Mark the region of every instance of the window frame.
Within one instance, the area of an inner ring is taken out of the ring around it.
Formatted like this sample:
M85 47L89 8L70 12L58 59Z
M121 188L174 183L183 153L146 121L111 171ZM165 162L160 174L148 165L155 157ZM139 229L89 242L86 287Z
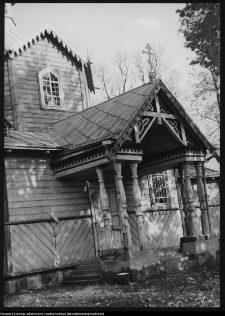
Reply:
M61 77L60 76L55 70L48 66L48 67L45 68L38 73L38 79L40 95L40 101L41 109L44 110L56 110L60 111L65 110L64 98L64 94ZM45 72L51 72L54 76L58 78L59 94L60 102L60 106L50 106L45 104L44 95L44 88L43 81L42 77Z
M157 172L153 174L149 174L148 176L149 188L149 192L151 208L154 209L166 209L171 207L171 203L170 192L169 188L167 171L163 171L161 172ZM165 186L167 202L165 203L160 203L155 201L156 198L155 195L153 187L153 183L152 176L154 176L159 173L164 175Z

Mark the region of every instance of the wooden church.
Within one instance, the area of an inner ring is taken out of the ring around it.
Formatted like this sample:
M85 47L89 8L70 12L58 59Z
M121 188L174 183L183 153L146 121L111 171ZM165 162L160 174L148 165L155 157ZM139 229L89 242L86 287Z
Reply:
M91 73L90 63L79 57L71 46L51 26L46 25L28 38L18 32L13 21L11 4L6 4L5 11L6 26L5 33L5 100L4 104L5 116L5 156L4 193L5 243L5 276L13 276L56 268L70 266L80 261L96 258L102 258L108 254L135 249L149 259L149 253L162 249L218 238L212 233L218 233L218 217L213 220L206 193L206 178L203 166L207 152L214 154L215 150L161 80L154 77L154 72L150 76L150 82L95 106L90 108L90 93L95 91Z

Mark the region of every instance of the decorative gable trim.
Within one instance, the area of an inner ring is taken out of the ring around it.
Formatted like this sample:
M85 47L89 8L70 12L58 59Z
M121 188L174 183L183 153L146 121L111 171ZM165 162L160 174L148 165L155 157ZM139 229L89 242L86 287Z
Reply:
M161 81L158 80L153 83L155 86L154 88L145 99L142 106L133 114L133 116L130 121L130 124L124 128L124 129L120 134L112 149L113 154L114 153L120 149L123 144L128 138L130 134L130 133L134 127L138 122L142 115L143 115L144 111L147 111L149 107L149 105L152 101L158 92L162 84Z
M161 87L161 88L168 97L172 102L173 104L177 109L186 123L191 127L198 137L204 144L209 151L213 154L215 154L215 150L213 146L206 138L188 115L182 106L170 92L162 82Z
M72 46L67 43L59 33L54 30L49 24L47 24L33 34L18 45L15 45L15 46L12 50L8 51L9 57L13 59L15 55L17 55L21 50L21 52L35 43L39 37L44 36L46 32L47 33L51 35L57 40L59 44L63 46L63 48L67 50L69 54L71 54L76 60L78 62L86 65L87 63L82 60L76 53L72 47Z

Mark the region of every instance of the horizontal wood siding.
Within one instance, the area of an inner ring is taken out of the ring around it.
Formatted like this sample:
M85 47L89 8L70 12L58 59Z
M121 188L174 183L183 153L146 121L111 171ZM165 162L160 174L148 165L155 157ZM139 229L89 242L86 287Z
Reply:
M85 181L76 181L75 179L63 181L55 179L54 173L51 167L49 166L50 158L33 157L19 158L7 157L5 161L9 210L9 221L37 220L38 219L51 219L49 213L54 213L58 217L63 217L85 215L90 215L90 207L86 192L84 193Z
M68 117L82 110L83 110L82 100L81 85L78 65L76 63L61 47L48 37L44 37L21 53L15 58L15 63L17 83L17 89L21 114L21 119L24 131L32 131L36 129L45 129L61 119ZM38 73L48 66L51 67L60 74L64 93L64 98L65 110L41 110L41 106L39 96ZM8 103L11 100L7 100Z
M13 115L12 100L11 93L10 82L8 66L8 61L5 57L4 64L4 115L8 120L11 124L14 124Z

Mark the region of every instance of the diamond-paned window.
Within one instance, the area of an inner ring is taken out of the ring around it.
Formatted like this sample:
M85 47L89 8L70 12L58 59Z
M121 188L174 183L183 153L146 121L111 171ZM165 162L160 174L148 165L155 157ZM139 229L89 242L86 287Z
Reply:
M55 109L59 109L63 107L63 103L62 88L60 82L60 78L58 74L54 71L48 67L49 68L43 69L39 75L40 88L42 105L43 108Z

